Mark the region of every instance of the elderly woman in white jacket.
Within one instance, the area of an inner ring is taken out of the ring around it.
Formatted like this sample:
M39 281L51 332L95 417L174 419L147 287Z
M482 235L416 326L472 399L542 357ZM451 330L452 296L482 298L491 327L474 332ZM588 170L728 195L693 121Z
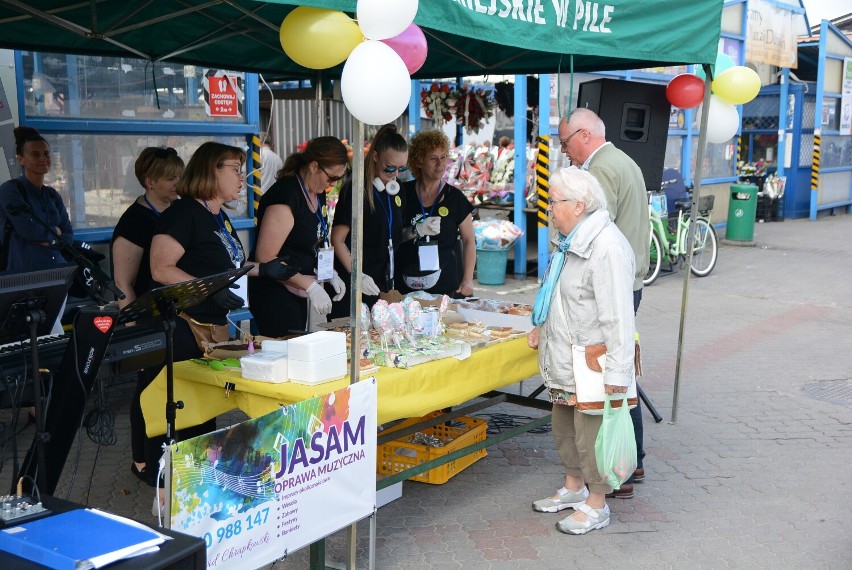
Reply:
M606 345L604 381L606 394L626 392L633 379L635 326L632 290L635 262L631 246L608 216L605 196L599 183L589 172L573 167L558 170L551 178L549 207L553 226L559 232L554 253L535 303L532 323L536 325L529 335L529 345L539 350L539 366L552 403L552 424L554 440L566 471L564 486L552 496L533 503L533 510L541 512L555 512L573 507L574 513L557 523L558 530L571 534L581 534L608 526L611 517L604 496L613 489L598 475L594 447L603 416L583 414L577 411L571 345L583 346Z

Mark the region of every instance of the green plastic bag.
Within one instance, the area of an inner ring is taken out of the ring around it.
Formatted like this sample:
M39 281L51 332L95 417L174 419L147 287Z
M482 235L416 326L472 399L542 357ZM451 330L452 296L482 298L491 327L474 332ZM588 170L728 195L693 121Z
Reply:
M637 466L637 452L634 431L625 393L621 406L617 409L611 406L611 396L607 395L605 400L602 424L595 442L595 456L599 472L605 482L617 490L633 473Z

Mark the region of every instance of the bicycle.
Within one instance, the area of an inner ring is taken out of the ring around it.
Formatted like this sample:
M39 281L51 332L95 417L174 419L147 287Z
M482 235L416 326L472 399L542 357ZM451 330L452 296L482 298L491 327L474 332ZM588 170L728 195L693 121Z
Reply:
M672 225L670 229L668 214L664 219L661 213L666 211L665 204L666 197L663 191L649 192L649 214L651 223L650 234L650 265L643 282L645 286L651 285L658 277L664 261L669 264L670 271L674 271L674 263L678 262L681 269L685 263L687 255L687 240L690 222L691 197L676 201L677 218L671 220ZM700 197L698 205L698 215L694 221L695 229L690 270L697 277L708 276L715 266L718 254L718 242L715 230L712 225L710 213L714 204L714 195Z

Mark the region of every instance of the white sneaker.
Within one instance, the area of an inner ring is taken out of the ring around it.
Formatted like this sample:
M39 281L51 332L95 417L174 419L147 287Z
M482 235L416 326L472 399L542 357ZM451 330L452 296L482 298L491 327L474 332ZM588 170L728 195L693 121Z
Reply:
M551 497L533 502L532 507L533 511L553 513L569 508L577 508L577 506L583 504L589 495L588 489L584 486L578 491L571 491L564 487L558 491L555 499Z
M604 528L610 524L610 511L607 504L603 509L596 509L591 507L584 502L574 508L579 512L585 513L586 517L586 521L579 521L571 516L567 517L556 524L557 529L564 533L578 535L584 534L590 531Z

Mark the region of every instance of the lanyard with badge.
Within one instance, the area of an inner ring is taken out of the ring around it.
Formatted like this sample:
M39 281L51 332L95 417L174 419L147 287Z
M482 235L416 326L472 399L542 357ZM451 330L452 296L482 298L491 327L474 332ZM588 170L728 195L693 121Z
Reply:
M226 220L221 210L216 214L213 213L205 199L204 204L207 209L213 216L225 239L227 248L231 259L236 268L240 268L243 260L241 249L232 235L232 227L229 220Z
M436 271L440 268L438 248L437 243L430 243L430 236L425 236L425 243L418 244L418 249L419 267L420 271ZM417 196L421 211L420 219L424 222L430 217L434 217L434 212L441 198L445 183L442 181L433 204L429 207L428 216L419 193L415 192Z
M334 251L330 244L328 237L328 222L325 216L326 206L320 203L319 195L317 198L316 210L313 212L318 221L317 230L318 243L322 245L317 250L317 265L316 270L317 280L321 282L327 281L331 281L334 275L333 263L334 259ZM301 176L297 175L296 177L308 205L311 206L311 201Z
M385 277L390 288L393 289L394 285L393 281L395 272L394 261L393 232L392 234L393 218L393 206L391 202L391 198L389 194L385 194L386 202L386 206L382 201L382 194L373 186L374 195L377 201L386 215L388 232L388 251L389 263L387 267L387 273ZM402 205L398 194L395 198L397 206Z

